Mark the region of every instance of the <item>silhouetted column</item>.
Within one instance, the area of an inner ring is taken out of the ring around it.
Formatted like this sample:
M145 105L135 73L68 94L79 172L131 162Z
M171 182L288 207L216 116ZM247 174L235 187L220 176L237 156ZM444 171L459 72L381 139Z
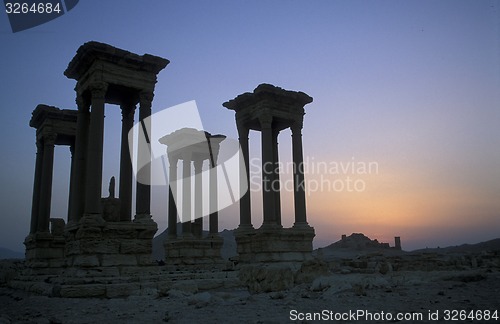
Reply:
M202 216L203 210L203 199L202 176L202 170L203 160L199 159L195 159L193 162L194 166L195 178L194 206L195 208L194 213L195 221L194 219L195 227L195 236L202 237L203 227L203 220Z
M209 232L212 237L218 235L218 199L217 168L217 160L218 156L213 151L213 147L211 147L211 158L209 161L209 167L210 165L209 174L209 207L210 212L209 221ZM211 145L210 141L208 145Z
M182 193L182 211L181 215L182 227L183 232L182 235L184 237L188 237L192 236L191 225L191 154L184 153L183 158L183 170Z
M73 159L74 163L71 173L70 208L68 224L78 222L84 213L85 199L86 164L86 160L88 143L89 111L90 106L79 95L76 100L78 108L76 128L75 147L75 151Z
M57 136L55 133L44 134L43 139L44 151L43 155L42 170L40 190L40 196L39 211L37 223L37 232L49 232L49 223L51 207L51 197L52 189L53 171L54 147Z
M34 181L32 203L32 207L30 229L30 234L36 233L38 226L37 226L39 214L39 208L41 184L42 168L43 164L44 152L44 148L42 143L38 139L36 142L37 149L36 156L35 168Z
M104 119L105 97L107 89L107 84L102 82L92 84L90 88L91 94L91 115L89 129L87 156L85 202L85 214L101 214L102 181L103 153L104 127Z
M238 124L239 141L243 159L240 163L240 191L246 190L240 199L240 221L239 228L244 229L253 229L251 218L251 207L250 184L249 154L249 128L248 128L242 124ZM244 185L245 181L248 187L246 189Z
M151 189L150 185L151 181L151 151L150 136L152 131L151 128L151 119L149 118L151 114L151 108L153 97L153 92L140 92L139 122L141 123L141 128L144 133L144 140L139 140L138 145L138 158L141 162L142 167L138 172L139 181L137 181L136 196L136 215L150 215L150 211Z
M177 208L176 204L177 186L177 166L178 160L177 158L169 157L169 201L168 212L169 210L168 217L168 234L169 238L177 238Z
M120 160L120 185L119 189L120 209L120 221L131 221L132 197L132 165L129 142L128 133L132 129L134 120L135 104L129 102L121 105L122 119L121 147Z
M73 195L72 191L74 187L73 182L75 177L73 175L75 167L75 147L74 143L70 145L71 162L70 167L70 181L69 188L68 209L68 213L67 217L69 223L72 209L73 199L71 198Z
M274 192L274 201L275 207L276 223L281 226L281 213L280 192L279 165L278 144L278 140L279 130L273 128L273 144L272 142L273 148L273 183L272 188Z
M295 216L295 222L294 226L307 225L306 210L305 191L304 170L303 159L302 136L301 134L302 124L297 122L291 126L292 134L292 151L294 167L294 194Z
M275 195L272 186L272 182L274 177L272 168L274 164L273 143L272 116L261 116L259 119L261 126L262 135L261 139L262 151L262 168L263 212L263 225L276 224L275 203Z

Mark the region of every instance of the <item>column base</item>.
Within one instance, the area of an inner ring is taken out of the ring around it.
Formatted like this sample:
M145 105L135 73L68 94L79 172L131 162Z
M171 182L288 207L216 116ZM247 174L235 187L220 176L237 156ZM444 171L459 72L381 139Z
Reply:
M187 238L183 237L175 239L170 239L164 242L166 260L166 264L176 266L183 268L196 269L218 268L225 266L226 262L222 258L220 253L223 243L223 239L217 235L200 238L193 237Z
M300 262L312 259L312 242L315 235L314 228L309 226L301 228L295 227L290 228L270 227L263 226L257 230L244 232L234 231L240 263L275 262Z
M25 256L27 265L32 268L56 268L65 266L64 252L65 250L65 237L62 235L56 235L49 232L39 232L27 236L24 242L26 247Z
M152 264L152 239L157 230L157 225L152 219L132 222L105 222L100 215L84 215L81 220L78 226L68 228L66 232L66 245L65 254L66 262L69 267L83 268L104 267L129 266L144 266Z

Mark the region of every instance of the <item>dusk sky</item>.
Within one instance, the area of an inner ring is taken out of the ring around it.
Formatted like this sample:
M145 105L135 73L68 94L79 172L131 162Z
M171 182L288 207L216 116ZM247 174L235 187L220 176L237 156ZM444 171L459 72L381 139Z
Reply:
M0 129L1 148L0 247L24 252L23 241L29 231L35 158L35 129L29 127L31 112L40 103L76 110L74 82L62 75L79 46L92 40L106 43L141 55L147 53L169 59L171 63L159 74L153 105L153 113L190 100L196 101L205 130L237 139L234 112L222 107L222 103L263 83L270 83L285 89L305 92L315 100L305 107L303 141L305 158L311 167L305 175L311 185L307 197L308 222L316 229L315 247L324 246L354 232L361 232L373 239L393 244L393 236L400 236L404 250L486 241L500 236L500 1L209 1L113 1L81 0L75 8L59 18L28 30L12 33L6 13L0 13L0 94L3 125ZM106 105L103 194L107 195L108 179L119 174L120 111L117 106ZM56 147L53 193L52 217L66 218L67 209L70 155L68 147ZM161 233L167 226L167 189L153 186L152 213ZM282 194L283 225L293 225L293 192L285 190ZM220 213L220 228L236 228L239 222L238 207L233 206ZM280 160L291 161L290 130L284 130L279 137ZM261 196L252 192L253 223L257 228L262 223ZM260 134L253 132L250 137L252 158L260 158ZM347 190L347 177L356 182L359 190ZM284 182L292 178L289 171L281 177Z

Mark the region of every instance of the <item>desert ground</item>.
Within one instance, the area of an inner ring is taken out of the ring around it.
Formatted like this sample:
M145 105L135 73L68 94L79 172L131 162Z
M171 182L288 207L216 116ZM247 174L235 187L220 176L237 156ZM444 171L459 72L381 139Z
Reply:
M347 244L339 241L325 248L314 251L315 260L303 265L300 269L274 265L261 265L258 271L239 266L226 274L228 284L213 286L202 280L181 280L166 289L145 291L142 295L119 298L63 298L40 295L9 287L9 281L15 280L17 272L22 271L23 260L5 260L1 262L0 291L0 323L92 323L96 322L117 323L284 323L288 322L307 323L321 320L347 323L376 322L380 323L389 322L423 323L440 322L498 322L500 307L500 254L496 248L497 240L481 245L474 245L443 249L432 249L410 252L398 251L391 248L381 248L362 235L348 237Z

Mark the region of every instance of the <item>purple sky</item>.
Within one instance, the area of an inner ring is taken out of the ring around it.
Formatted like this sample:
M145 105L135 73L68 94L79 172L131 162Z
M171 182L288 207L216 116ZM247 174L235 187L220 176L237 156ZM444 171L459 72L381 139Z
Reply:
M308 220L316 229L315 246L322 246L352 232L362 232L373 238L392 243L393 236L400 236L405 249L478 242L500 237L500 1L281 1L92 1L81 1L72 11L46 24L15 34L11 32L6 14L0 14L0 61L3 126L0 130L2 156L0 207L0 246L22 251L22 242L29 229L35 149L35 132L28 124L32 110L40 103L75 109L75 82L62 75L80 45L93 39L140 54L147 53L167 58L172 62L159 76L153 106L154 112L191 100L196 100L206 130L237 138L233 112L222 107L222 103L265 82L288 89L304 91L315 99L307 106L303 133L305 154L313 163L378 163L377 173L352 175L366 185L363 192L318 190L307 196ZM56 150L52 217L66 217L69 171L69 149L59 146ZM104 189L110 176L118 176L119 108L108 105L106 115ZM162 232L166 226L166 188L154 188L152 212ZM221 214L221 228L235 228L239 223L234 208ZM289 131L280 135L280 156L283 161L291 160ZM290 207L291 192L283 192L284 225L294 222ZM344 179L346 174L312 173L305 176L311 181ZM260 157L259 134L251 134L252 157ZM254 225L259 226L261 221L259 198L254 194Z

